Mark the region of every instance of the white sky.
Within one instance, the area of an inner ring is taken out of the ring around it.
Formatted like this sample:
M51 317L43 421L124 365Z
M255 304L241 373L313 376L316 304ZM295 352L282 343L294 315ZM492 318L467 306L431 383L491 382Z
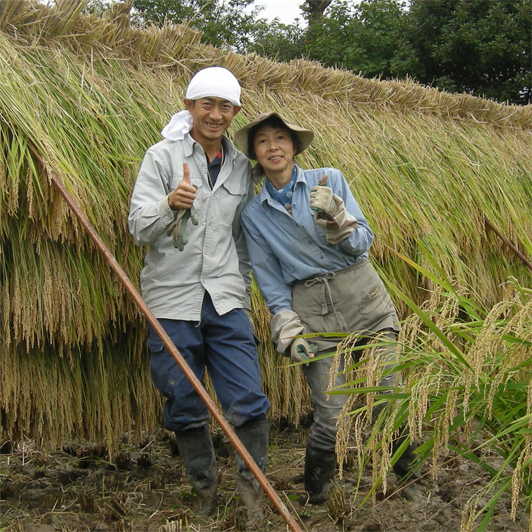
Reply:
M276 17L280 19L281 23L288 24L292 24L295 18L299 18L301 23L303 20L302 13L298 5L305 3L303 0L255 0L254 6L264 6L265 9L260 13L259 17L272 20Z

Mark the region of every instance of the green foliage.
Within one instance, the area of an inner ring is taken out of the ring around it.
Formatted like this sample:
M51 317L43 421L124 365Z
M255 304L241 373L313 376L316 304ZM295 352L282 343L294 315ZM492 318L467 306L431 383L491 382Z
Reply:
M238 52L243 52L252 45L255 33L265 29L267 25L266 20L257 18L261 8L248 9L254 4L255 0L230 0L226 1L216 0L134 0L133 5L135 12L133 19L134 23L152 23L161 27L166 21L176 24L187 24L203 33L202 42L219 47L229 47Z
M133 21L162 25L165 21L187 24L203 33L203 42L242 53L251 52L279 61L307 58L317 61L327 67L344 68L367 77L378 77L382 79L410 78L450 92L466 92L500 101L524 104L530 101L532 93L532 13L529 0L365 0L359 3L343 0L308 0L300 5L303 17L309 24L301 27L299 19L293 24L285 25L276 20L269 22L259 17L261 7L252 8L255 0L134 0ZM92 0L91 4L100 12L105 0Z
M307 39L306 30L298 24L286 25L279 22L275 19L269 25L258 28L253 41L248 47L248 51L252 52L279 62L287 62L294 59L301 59L306 57L307 52L305 46Z
M432 459L432 472L436 475L442 456L469 461L482 467L492 479L474 495L464 509L461 528L463 532L486 530L500 498L511 500L511 515L515 516L518 506L530 507L532 499L532 416L530 399L532 352L532 292L509 278L506 298L488 309L480 307L474 297L442 275L438 277L414 262L405 258L406 263L420 274L431 279L435 287L426 303L419 307L393 283L388 282L389 289L408 304L413 314L406 320L398 341L397 367L402 370L403 381L400 387L386 389L377 386L379 369L371 371L370 354L349 369L355 373L343 393L364 394L368 404L349 412L358 441L362 442L360 419L366 417L373 404L388 402L388 407L378 416L364 447L359 450L359 460L373 460L375 485L364 501L370 497L379 482L383 482L386 490L386 472L398 456L390 456L390 442L399 427L408 422L411 438L421 444L417 451L420 463ZM437 259L426 256L426 260L437 269Z
M408 13L403 2L396 0L364 0L359 4L354 6L352 2L342 1L332 5L326 17L309 25L306 41L309 58L321 61L325 66L345 68L368 77L376 77L391 78L408 76L415 77L419 70L416 56L407 38Z
M498 0L412 0L410 15L412 42L425 71L417 78L424 83L432 83L437 87L455 92L470 92L480 96L515 103L529 103L532 95L532 11L529 0L502 1Z

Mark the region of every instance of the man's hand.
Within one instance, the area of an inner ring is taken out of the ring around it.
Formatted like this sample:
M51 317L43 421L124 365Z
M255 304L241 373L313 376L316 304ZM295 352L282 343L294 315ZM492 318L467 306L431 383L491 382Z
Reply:
M310 358L314 358L318 351L318 346L315 344L307 342L307 340L303 338L295 338L290 345L290 356L292 361L297 363L302 362L307 362L307 366Z
M182 251L188 240L188 235L186 231L187 222L189 217L193 225L198 225L198 215L193 203L196 196L196 187L190 184L190 172L188 164L184 163L183 168L184 177L175 190L169 194L168 199L169 205L172 210L176 211L176 217L173 223L169 227L167 231L167 236L171 236L174 247Z
M189 209L191 208L196 197L196 193L197 187L190 184L190 170L188 164L184 162L183 167L183 178L175 190L170 193L168 197L168 202L171 209L175 211L182 209Z

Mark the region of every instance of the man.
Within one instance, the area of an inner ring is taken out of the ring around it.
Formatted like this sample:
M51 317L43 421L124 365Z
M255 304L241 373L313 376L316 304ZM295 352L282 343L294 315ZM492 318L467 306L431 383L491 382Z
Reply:
M199 71L190 81L184 101L186 110L175 114L161 133L166 138L147 150L133 191L128 222L130 231L137 244L149 246L140 278L143 298L198 378L202 381L207 368L226 417L259 467L264 471L267 456L268 424L266 417L270 404L263 392L257 350L251 324L245 312L250 310L250 265L240 220L241 210L253 195L249 162L224 135L234 117L240 110L240 85L232 73L222 67L210 67ZM217 468L209 427L210 413L152 329L148 341L153 382L165 397L164 422L167 429L175 432L188 477L197 495L197 508L202 514L210 515L216 506ZM260 519L260 487L243 461L238 455L237 484L250 520Z
M314 418L306 450L304 480L310 503L323 503L327 498L336 467L335 443L338 429L337 421L348 395L326 395L333 357L310 360L317 354L334 353L341 338L334 333L355 333L360 336L355 346L364 347L372 337L381 333L394 340L400 327L394 306L381 280L367 257L374 236L342 173L335 168L301 169L295 164L294 157L305 150L312 142L313 132L290 123L276 111L259 115L235 134L235 142L243 153L260 164L253 168L254 175L266 177L262 190L245 208L242 214L242 222L255 277L272 316L271 328L277 351L297 362L306 362L302 368L311 390ZM398 478L412 477L413 446L409 445L401 457L393 466ZM393 386L396 378L393 361L394 348L384 351L383 358L389 362L386 375L381 383L383 387ZM335 379L335 386L345 385L345 375L340 373ZM400 447L406 436L402 435L394 443L394 452ZM297 336L315 333L311 341Z

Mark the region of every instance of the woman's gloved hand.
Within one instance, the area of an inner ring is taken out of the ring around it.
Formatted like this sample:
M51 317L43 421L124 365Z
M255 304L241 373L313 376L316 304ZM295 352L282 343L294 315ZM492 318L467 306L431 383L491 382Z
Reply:
M314 358L318 352L318 345L308 342L305 338L295 338L290 345L290 356L292 361L296 363L307 362L307 366L310 358Z
M324 175L320 180L317 186L313 187L310 193L310 206L314 213L316 223L326 230L326 236L328 244L337 244L352 234L357 224L356 219L348 213L345 207L344 202L340 197L333 193L331 188L326 187L328 176Z
M318 185L312 188L310 192L310 207L315 213L316 220L323 220L327 222L332 222L328 225L334 226L337 230L343 227L347 214L343 200L334 194L331 188L325 186L327 176L324 176Z

